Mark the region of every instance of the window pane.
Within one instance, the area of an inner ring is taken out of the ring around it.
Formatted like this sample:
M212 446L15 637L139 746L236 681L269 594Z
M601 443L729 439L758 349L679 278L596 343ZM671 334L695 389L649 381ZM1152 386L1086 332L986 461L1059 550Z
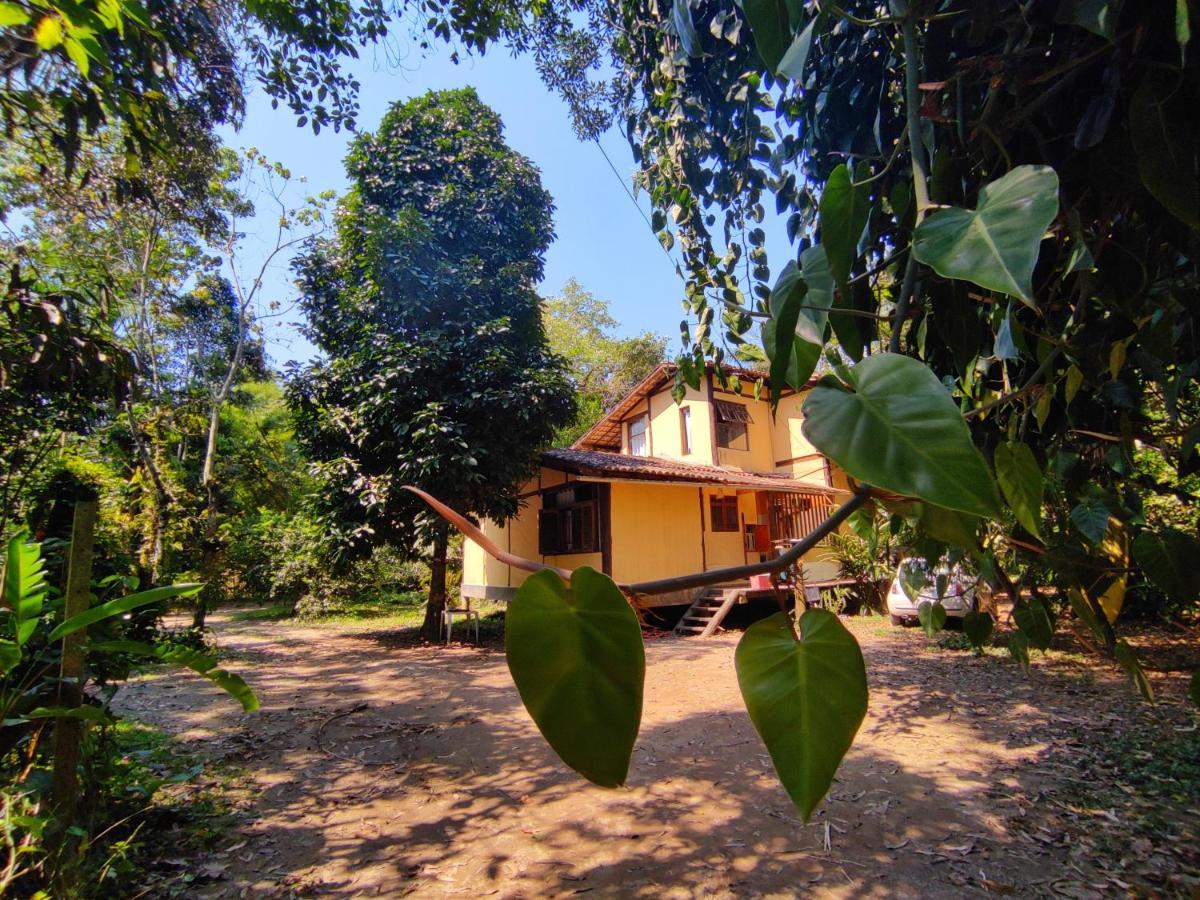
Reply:
M717 422L717 437L718 447L737 450L748 450L748 437L746 424L741 422Z
M647 426L647 420L644 416L631 421L629 425L629 438L630 454L642 456L648 455Z

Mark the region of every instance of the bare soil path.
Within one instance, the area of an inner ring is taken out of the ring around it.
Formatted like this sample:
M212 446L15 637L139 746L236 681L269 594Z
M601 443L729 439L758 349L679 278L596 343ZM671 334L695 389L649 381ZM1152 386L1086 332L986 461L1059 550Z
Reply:
M161 726L238 773L228 792L242 812L236 832L196 866L195 897L401 896L598 897L955 897L983 894L1109 896L1133 892L1188 897L1195 888L1200 798L1179 795L1164 815L1161 839L1147 839L1136 825L1146 806L1129 785L1112 784L1113 803L1094 800L1091 791L1106 779L1105 748L1133 728L1179 729L1195 722L1179 703L1183 678L1156 679L1171 716L1140 705L1117 673L1067 657L1037 664L1029 680L1006 658L930 650L923 635L861 619L851 623L865 649L872 692L870 713L827 801L807 827L798 821L741 706L732 662L737 633L706 640L666 638L649 641L646 707L628 788L610 791L590 786L558 763L519 704L500 649L414 647L392 633L351 627L232 622L216 616L217 635L230 667L247 675L264 709L246 717L203 684L151 678L133 683L118 696L122 713Z

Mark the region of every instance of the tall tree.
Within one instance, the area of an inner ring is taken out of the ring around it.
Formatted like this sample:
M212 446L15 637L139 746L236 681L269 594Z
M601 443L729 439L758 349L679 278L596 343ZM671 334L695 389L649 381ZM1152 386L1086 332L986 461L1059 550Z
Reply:
M544 254L552 238L552 202L531 162L505 145L500 118L469 89L431 93L391 107L376 132L356 139L346 161L353 187L340 206L336 238L315 243L297 265L310 338L328 357L296 373L288 391L297 419L296 438L315 462L326 521L348 551L368 552L373 544L393 543L416 555L430 547L432 576L423 634L437 638L445 605L446 526L401 486L411 484L429 491L465 514L505 519L517 511L516 487L536 470L536 453L573 414L574 405L562 362L547 348L535 285L542 275Z
M577 394L578 410L574 421L556 435L555 444L569 445L595 423L601 415L665 359L667 339L650 331L626 338L616 337L613 332L618 323L611 315L607 303L582 287L576 279L571 278L564 285L560 295L546 299L544 306L544 321L550 348L568 362L570 376Z

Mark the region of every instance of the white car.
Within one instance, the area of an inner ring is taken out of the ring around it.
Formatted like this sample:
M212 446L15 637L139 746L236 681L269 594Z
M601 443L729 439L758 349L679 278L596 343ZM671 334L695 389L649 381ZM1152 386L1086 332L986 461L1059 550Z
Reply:
M949 618L962 618L970 611L978 609L975 581L957 569L943 563L933 566L922 558L905 558L899 565L887 595L887 605L892 625L916 624L918 620L918 606L923 601L935 602L939 599L937 581L940 576L946 579L944 595L940 598ZM915 590L916 599L910 596L904 585L905 580L909 581L910 589L921 584L923 575L924 584Z

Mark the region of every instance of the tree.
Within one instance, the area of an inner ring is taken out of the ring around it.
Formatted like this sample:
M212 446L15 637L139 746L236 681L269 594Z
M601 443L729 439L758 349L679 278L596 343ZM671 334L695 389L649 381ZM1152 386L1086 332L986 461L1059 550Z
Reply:
M349 552L368 552L373 544L394 543L415 554L431 546L431 584L423 635L436 640L445 604L446 526L401 486L411 484L427 490L466 514L504 520L517 510L516 488L536 470L536 453L575 410L561 360L548 351L536 292L551 231L552 203L531 163L505 145L499 117L469 89L431 93L391 107L376 132L356 138L346 162L354 186L340 204L336 237L314 243L297 265L309 337L327 357L294 374L288 394L297 419L296 438L315 464L325 520Z
M573 278L564 285L561 295L547 299L544 304L544 322L550 349L569 362L569 374L576 391L578 410L575 421L556 436L555 444L569 445L589 428L614 404L665 359L667 339L649 332L626 338L617 338L611 333L618 323L610 315L607 303L591 294Z

